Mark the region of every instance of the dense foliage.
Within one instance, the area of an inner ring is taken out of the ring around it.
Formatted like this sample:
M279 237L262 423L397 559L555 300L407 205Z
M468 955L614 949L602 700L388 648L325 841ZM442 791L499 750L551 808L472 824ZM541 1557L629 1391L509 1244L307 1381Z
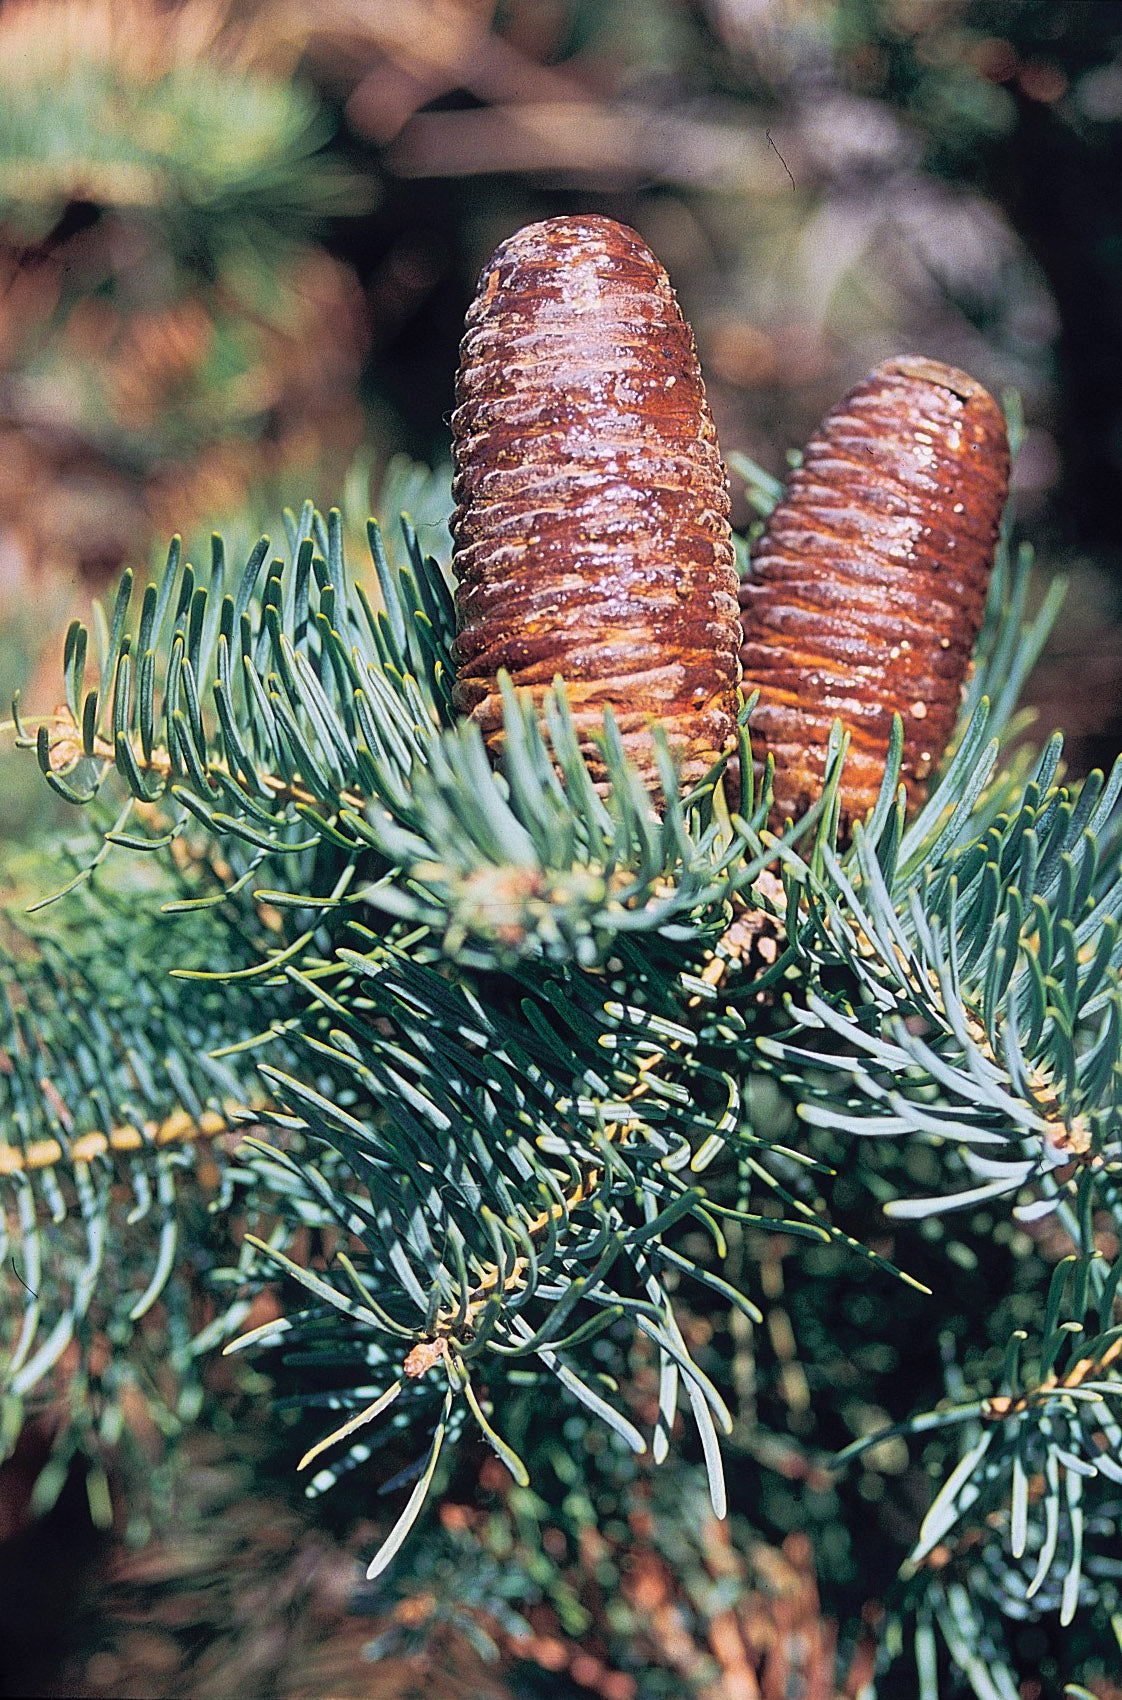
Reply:
M558 681L542 721L510 691L500 768L449 708L451 606L444 574L406 522L403 558L369 528L378 595L345 560L342 522L307 505L277 555L265 539L232 571L219 540L203 573L172 547L165 570L136 599L126 576L107 620L66 637L64 709L16 726L54 790L105 820L94 840L56 852L62 897L25 920L26 872L7 912L3 1053L7 1434L47 1388L67 1407L39 1499L46 1503L76 1447L94 1463L90 1503L104 1507L103 1461L135 1423L136 1392L169 1434L199 1411L198 1364L219 1347L260 1352L288 1406L336 1413L302 1458L315 1496L352 1471L405 1497L369 1568L399 1581L440 1560L436 1536L407 1538L433 1494L463 1491L448 1461L483 1441L501 1460L498 1522L454 1521L466 1618L499 1611L515 1576L579 1628L582 1612L543 1518L619 1547L619 1509L702 1461L711 1508L770 1539L810 1530L843 1613L905 1530L911 1545L879 1634L885 1694L906 1648L926 1700L966 1682L981 1700L1023 1693L1025 1623L1059 1623L1060 1675L1093 1677L1120 1607L1111 1536L1122 1478L1117 1166L1122 1017L1118 800L1122 771L1066 788L1056 739L1035 754L1016 737L1015 697L1054 611L1025 622L1028 558L1003 544L960 732L927 805L909 822L898 787L899 727L878 804L844 855L835 840L846 745L839 733L823 798L780 838L767 829L771 774L753 771L745 711L735 786L719 768L682 796L667 753L657 810L604 722L607 787L593 784ZM655 1533L683 1578L701 1526L663 1508ZM285 1314L259 1307L279 1279ZM657 1656L639 1683L660 1693ZM833 1486L830 1452L853 1468ZM757 506L775 494L753 471Z

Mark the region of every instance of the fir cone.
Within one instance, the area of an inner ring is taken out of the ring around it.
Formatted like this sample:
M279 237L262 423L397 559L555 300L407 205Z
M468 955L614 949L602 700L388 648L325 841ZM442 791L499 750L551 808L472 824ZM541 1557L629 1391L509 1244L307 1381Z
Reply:
M727 486L692 337L663 268L635 232L606 218L559 217L523 228L501 246L484 269L463 337L453 425L456 509L451 524L457 585L456 705L479 723L493 752L502 744L499 668L539 696L562 673L578 731L598 778L604 777L589 736L602 726L604 705L613 706L627 751L649 783L655 779L651 725L661 720L689 784L735 743L739 633Z
M893 714L900 712L905 730L902 772L910 806L918 805L952 733L984 607L1010 469L1005 419L987 390L964 373L926 358L900 357L880 364L830 412L808 445L755 549L751 573L740 585L745 690L759 687L761 697L751 719L754 756L775 755L774 824L803 813L820 794L830 725L840 717L852 736L842 781L843 832L873 806L883 776Z

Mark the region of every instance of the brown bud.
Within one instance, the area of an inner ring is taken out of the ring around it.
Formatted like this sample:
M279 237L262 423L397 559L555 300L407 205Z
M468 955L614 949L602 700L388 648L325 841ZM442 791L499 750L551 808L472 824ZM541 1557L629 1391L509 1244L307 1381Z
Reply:
M755 549L751 573L740 585L745 689L760 688L760 700L751 720L754 753L776 758L774 822L803 813L821 791L830 724L839 717L852 736L842 781L844 827L872 808L883 776L893 713L901 713L905 731L902 774L911 806L923 800L928 778L950 739L982 616L1009 474L1009 453L1004 416L985 388L960 371L926 359L902 356L880 364L830 412L809 443Z
M483 271L463 337L453 426L456 509L451 523L457 591L456 705L479 722L493 751L502 741L498 669L539 696L562 673L577 728L599 778L603 773L588 739L611 704L627 751L649 782L655 777L650 726L661 720L690 783L734 743L740 633L726 481L693 341L664 270L635 232L604 217L557 217L522 229L501 245Z

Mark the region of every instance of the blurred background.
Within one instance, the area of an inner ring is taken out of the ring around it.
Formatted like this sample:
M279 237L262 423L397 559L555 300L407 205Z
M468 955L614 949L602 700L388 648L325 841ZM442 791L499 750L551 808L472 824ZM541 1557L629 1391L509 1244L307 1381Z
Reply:
M64 626L128 561L143 567L177 529L196 541L216 526L238 543L309 495L359 524L380 493L430 520L429 547L448 548L439 524L458 339L477 273L496 243L524 222L564 211L602 212L636 226L668 269L696 336L724 451L742 450L776 473L846 387L887 354L915 350L965 367L997 393L1018 391L1028 430L1017 467L1019 513L1039 552L1040 576L1070 575L1069 600L1030 693L1046 723L1063 726L1074 771L1112 760L1122 740L1122 501L1122 9L1112 0L298 0L0 0L0 698L53 704ZM0 837L50 827L54 807L32 761L0 758Z

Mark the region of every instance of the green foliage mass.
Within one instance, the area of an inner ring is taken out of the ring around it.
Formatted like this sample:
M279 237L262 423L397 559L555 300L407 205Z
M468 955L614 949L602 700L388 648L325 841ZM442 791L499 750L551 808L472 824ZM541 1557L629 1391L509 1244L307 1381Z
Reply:
M781 837L768 829L770 773L754 771L744 709L736 796L720 766L684 796L664 747L658 809L626 762L609 712L601 735L608 785L594 784L558 679L540 717L508 687L501 762L450 708L452 606L445 575L406 522L403 560L369 529L378 598L346 563L340 517L288 515L285 552L263 540L233 572L217 539L205 574L173 550L136 608L127 576L108 619L65 640L65 713L16 728L56 792L111 822L68 882L69 895L28 932L11 915L3 1055L4 1193L18 1257L9 1432L35 1385L69 1365L70 1442L95 1451L121 1429L103 1362L128 1365L157 1292L187 1388L198 1356L219 1344L269 1352L297 1405L336 1413L304 1459L316 1495L387 1447L389 1488L409 1489L369 1573L411 1563L408 1538L464 1434L489 1444L525 1497L544 1483L542 1411L564 1409L571 1443L560 1521L610 1523L634 1459L700 1458L714 1515L729 1509L722 1452L737 1450L732 1509L768 1534L817 1525L843 1576L862 1569L856 1501L819 1487L782 1511L756 1483L803 1438L817 1471L842 1447L867 1499L922 1445L927 1498L885 1620L881 1666L914 1658L923 1700L969 1685L980 1700L1017 1694L1017 1623L1051 1614L1072 1627L1072 1677L1122 1619L1111 1534L1122 1476L1118 1320L1120 980L1119 769L1065 787L1055 739L1036 755L1017 742L1014 701L1053 612L1025 621L1028 558L1002 544L974 680L955 743L926 807L905 821L898 724L878 804L846 852L836 842L846 740L836 732L820 803ZM772 1285L753 1273L775 1255L787 1264L796 1356L767 1368L751 1401L732 1355L687 1325L699 1308L728 1317L727 1339L781 1338ZM281 1277L291 1308L235 1339L258 1289ZM201 1272L217 1299L192 1337L185 1293ZM564 1586L540 1555L534 1584L564 1603ZM102 1433L82 1426L95 1362ZM928 1356L909 1379L901 1327ZM980 1259L996 1285L978 1295Z
M70 202L82 200L143 215L160 228L176 256L197 266L202 249L212 257L230 245L244 250L255 241L274 239L279 225L291 230L355 204L359 183L320 154L332 131L314 91L251 67L169 51L165 63L145 68L135 41L102 41L103 19L85 41L70 38L65 26L37 41L37 61L22 41L0 70L0 217L32 239L51 230ZM160 42L149 43L150 58L160 60ZM137 16L136 31L152 27L147 18Z

